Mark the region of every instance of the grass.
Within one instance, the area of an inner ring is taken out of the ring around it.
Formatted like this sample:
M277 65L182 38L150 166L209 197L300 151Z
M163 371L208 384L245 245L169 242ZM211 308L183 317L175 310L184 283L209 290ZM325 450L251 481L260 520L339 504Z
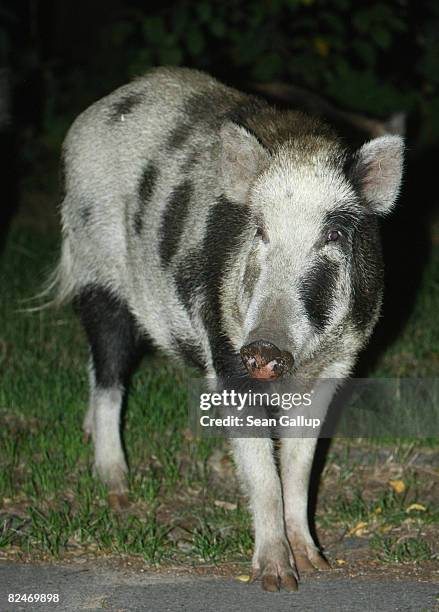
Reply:
M371 544L372 548L376 551L377 559L385 563L406 563L423 561L427 561L438 558L429 543L424 539L417 537L412 537L404 539L400 539L396 537L387 537L380 535L375 535L372 539Z
M420 503L421 510L406 510L418 502L411 501L417 499L417 495L412 496L409 487L403 495L399 495L390 490L384 489L372 500L365 499L361 491L357 490L348 497L344 495L339 495L332 504L322 524L330 527L336 522L343 524L346 529L353 531L359 523L364 523L372 529L379 531L394 525L399 525L410 517L412 524L439 523L439 508L428 508Z
M0 262L0 279L2 287L0 353L0 495L4 503L0 508L0 547L6 555L45 558L104 554L137 556L148 564L167 563L193 564L248 561L252 547L250 520L222 442L214 439L195 440L188 430L185 373L160 356L149 357L134 378L124 425L124 438L130 465L131 508L119 513L107 508L105 488L92 477L92 448L82 442L81 425L87 402L87 349L82 332L70 309L25 313L19 311L23 299L37 293L57 253L57 240L23 226L13 229ZM394 468L406 469L407 492L401 497L390 491L386 479L378 483L361 472L365 454L356 462L352 454L353 442L337 442L326 467L327 487L322 487L317 517L317 527L328 534L340 527L347 533L360 521L367 523L373 550L382 562L401 562L434 558L435 553L425 538L409 534L438 526L439 516L430 487L431 477L413 470L409 460L422 449L422 440L389 446ZM439 288L435 272L439 264L439 251L436 247L412 316L400 337L384 354L373 375L389 376L404 373L403 363L413 376L413 362L418 364L421 375L437 375L437 362L430 357L439 345L438 328L432 324L439 310ZM407 504L424 501L430 499L427 511L407 514ZM353 494L352 484L359 480L365 488ZM391 531L408 528L406 540ZM377 441L374 446L378 453L383 446ZM434 438L429 447L438 448Z

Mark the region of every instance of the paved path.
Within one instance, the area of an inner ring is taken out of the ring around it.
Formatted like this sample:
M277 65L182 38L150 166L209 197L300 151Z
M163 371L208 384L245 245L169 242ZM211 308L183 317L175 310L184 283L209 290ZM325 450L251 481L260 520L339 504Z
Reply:
M296 610L302 612L360 612L430 611L436 609L439 584L411 581L388 581L364 578L351 579L339 576L321 575L317 578L307 578L301 581L299 593L283 593L272 594L262 592L258 584L247 585L232 579L213 577L208 578L188 576L175 578L148 574L67 566L41 566L0 562L0 612L24 610L30 612L41 610L77 612L85 610L168 612L290 612ZM60 602L43 604L29 603L8 603L8 593L59 593Z

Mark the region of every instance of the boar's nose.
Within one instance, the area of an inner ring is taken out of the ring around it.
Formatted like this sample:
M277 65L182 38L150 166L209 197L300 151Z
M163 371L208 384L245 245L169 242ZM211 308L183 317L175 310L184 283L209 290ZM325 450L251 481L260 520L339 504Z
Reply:
M240 349L241 358L249 374L253 378L271 380L278 378L293 367L294 361L292 354L287 351L282 351L273 344L264 340L258 340L246 345Z

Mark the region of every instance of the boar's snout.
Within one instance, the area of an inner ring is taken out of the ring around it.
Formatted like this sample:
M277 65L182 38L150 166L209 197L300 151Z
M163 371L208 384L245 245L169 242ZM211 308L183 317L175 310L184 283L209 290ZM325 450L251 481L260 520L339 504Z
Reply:
M271 343L264 340L258 340L246 345L240 349L241 358L249 374L252 378L269 380L277 379L293 367L294 361L292 354L287 351L281 351L278 347Z

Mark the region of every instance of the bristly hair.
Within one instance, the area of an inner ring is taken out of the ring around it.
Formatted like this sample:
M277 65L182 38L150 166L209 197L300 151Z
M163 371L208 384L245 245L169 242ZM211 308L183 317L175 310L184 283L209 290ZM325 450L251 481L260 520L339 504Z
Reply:
M23 299L22 303L33 303L37 302L36 306L31 306L19 309L19 312L36 312L55 307L59 307L71 301L75 294L76 288L72 272L71 265L72 260L68 248L68 243L64 241L62 246L60 261L49 275L40 292L28 298Z

